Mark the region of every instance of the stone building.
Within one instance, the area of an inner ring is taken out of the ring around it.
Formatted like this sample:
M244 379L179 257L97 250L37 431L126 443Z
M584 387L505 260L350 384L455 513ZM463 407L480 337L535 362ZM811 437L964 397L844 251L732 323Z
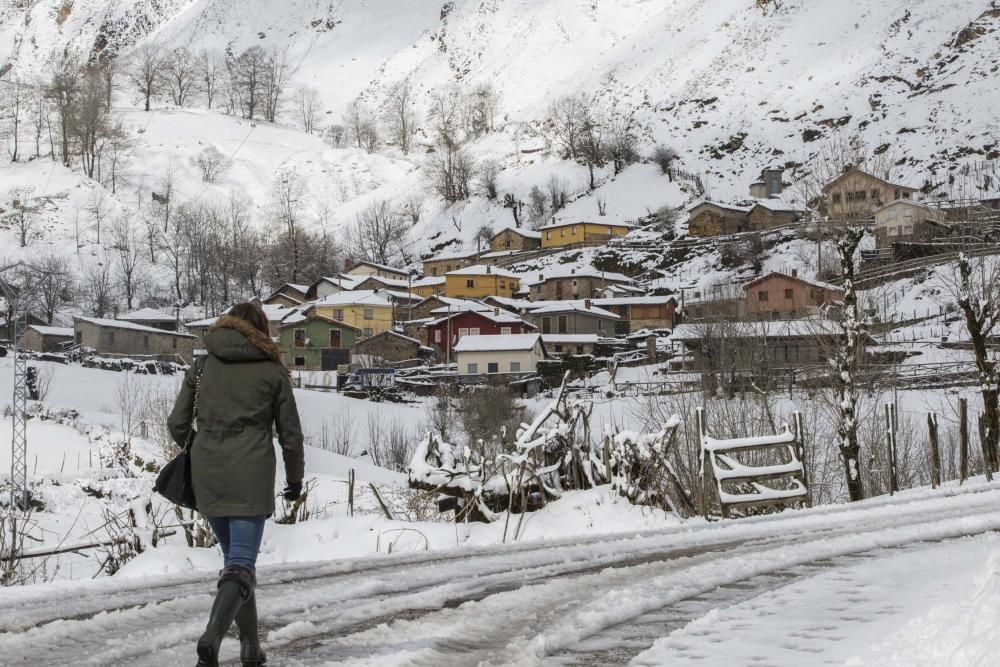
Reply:
M26 328L21 342L25 349L40 352L61 352L67 347L72 345L74 341L74 329L33 324Z
M594 306L592 301L588 299L581 302L563 302L532 309L524 316L543 334L595 334L608 337L613 336L619 316L607 310Z
M808 217L808 211L792 203L779 198L766 198L759 200L753 205L748 214L748 222L750 230L757 231L763 231L768 229L798 222Z
M629 225L621 223L574 222L558 222L538 229L541 234L541 247L546 248L570 245L583 242L606 242L615 237L625 236L631 229Z
M748 231L750 227L749 218L751 207L731 205L708 201L702 201L691 206L689 210L688 234L692 236L711 236L728 235Z
M475 265L478 260L479 253L468 253L464 254L459 254L439 256L423 260L422 265L423 273L425 277L432 277L443 276L448 273L457 270Z
M407 280L408 274L406 270L390 266L367 261L360 261L352 264L343 272L346 276L357 276L366 277L373 276L391 279Z
M433 350L422 344L420 340L391 331L386 331L374 336L363 340L356 343L352 351L356 362L369 367L398 366L407 362L418 363L422 358L433 355Z
M917 188L891 182L852 166L842 174L829 182L822 189L823 199L820 210L832 220L846 220L872 217L876 209L895 200L912 200L918 192Z
M823 307L842 302L844 295L843 289L837 286L822 282L806 280L797 276L794 269L791 275L774 272L769 273L745 284L743 288L746 294L746 313L748 317L756 319L791 319L818 314Z
M278 288L268 296L262 300L262 304L290 307L298 306L307 300L307 294L310 289L310 285L299 285L290 283L286 283Z
M875 210L875 232L876 244L878 248L890 247L895 242L913 242L930 240L943 230L947 214L944 210L927 206L909 200L901 199L889 203Z
M170 331L177 331L177 315L170 314L151 308L144 308L139 310L124 314L117 317L116 319L154 328Z
M495 234L490 240L490 248L492 252L515 251L527 251L541 249L541 232L517 228L507 228Z
M556 266L548 268L535 274L525 274L521 282L528 286L528 296L533 301L538 301L592 298L598 296L601 290L612 285L630 285L633 281L627 276L618 273L597 271L591 268L565 268Z
M189 364L193 359L194 350L199 340L195 335L167 331L122 321L96 318L76 317L74 321L74 340L76 345L92 349L101 354L148 356L169 360L179 357Z

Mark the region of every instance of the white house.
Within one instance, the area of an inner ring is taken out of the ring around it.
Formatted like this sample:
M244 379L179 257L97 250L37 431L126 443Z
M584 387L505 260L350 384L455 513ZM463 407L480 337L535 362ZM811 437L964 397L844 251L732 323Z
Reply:
M454 348L455 357L460 374L526 373L535 372L539 361L545 359L547 355L540 334L487 335L471 335L462 337Z

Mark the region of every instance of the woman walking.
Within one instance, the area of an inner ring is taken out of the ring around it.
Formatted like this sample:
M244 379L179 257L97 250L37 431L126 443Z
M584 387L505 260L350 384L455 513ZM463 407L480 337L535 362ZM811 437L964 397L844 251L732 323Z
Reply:
M191 449L192 482L198 511L207 518L221 546L225 561L218 580L216 597L204 632L197 644L198 666L217 666L220 643L234 620L239 629L242 665L262 665L267 661L258 641L255 567L266 518L274 512L275 455L272 435L275 429L282 453L287 484L282 495L290 501L300 498L304 468L303 438L289 374L281 362L279 348L268 336L268 321L260 308L248 302L235 306L211 327L204 340L208 355L199 373L197 363L188 370L168 423L173 439L182 446L191 428L197 400L197 429Z

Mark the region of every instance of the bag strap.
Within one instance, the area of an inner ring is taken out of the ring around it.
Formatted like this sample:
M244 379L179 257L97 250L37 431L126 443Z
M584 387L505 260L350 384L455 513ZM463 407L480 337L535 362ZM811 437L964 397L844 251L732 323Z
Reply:
M196 372L194 397L191 422L184 446L184 451L189 452L193 444L193 440L196 432L195 425L198 415L198 408L201 382L207 360L207 355L197 359L195 363Z

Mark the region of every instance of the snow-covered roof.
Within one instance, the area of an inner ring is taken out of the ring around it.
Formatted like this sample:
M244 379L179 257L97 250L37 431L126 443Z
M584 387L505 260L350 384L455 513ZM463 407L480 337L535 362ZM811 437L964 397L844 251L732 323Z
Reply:
M56 327L40 325L29 325L28 328L36 331L44 336L51 336L68 337L72 338L74 335L74 329L66 327Z
M496 232L491 238L491 240L496 238L506 232L510 232L526 238L537 239L541 240L541 232L514 227L507 227Z
M539 228L539 232L563 227L579 225L595 225L603 227L614 227L631 229L634 225L620 221L605 221L583 220L577 220L573 221L557 221Z
M376 276L365 276L360 280L355 283L355 286L364 284L366 282L373 281L391 288L406 289L411 285L416 283L409 282L406 280L385 278L380 276Z
M169 322L175 322L175 316L152 308L143 308L117 317L117 319L125 321L146 321Z
M825 194L836 184L849 175L855 173L859 173L869 177L891 187L897 187L914 191L918 190L921 184L918 177L914 175L905 176L891 181L865 171L857 167L851 167L835 178L823 186L822 190Z
M431 310L431 314L444 314L465 311L476 311L480 312L493 311L494 307L489 306L478 301L466 299L438 296L437 299L447 305Z
M73 322L86 322L98 326L108 328L124 329L171 336L177 336L187 338L195 338L193 335L164 330L120 320L84 317L75 317Z
M502 250L504 251L499 251L484 253L480 255L480 259L487 258L491 259L508 257L522 253L524 251L514 250Z
M465 352L523 351L529 351L537 345L541 338L540 334L485 335L474 335L462 336L453 350L458 353Z
M706 200L699 200L689 205L686 209L689 213L702 206L713 206L721 209L735 211L733 212L747 213L751 210L752 206L736 205Z
M844 287L816 280L810 280L797 276L776 272L770 272L766 274L748 282L743 285L744 290L749 288L754 285L774 277L784 278L829 291L843 291Z
M774 195L767 197L754 200L754 205L771 211L780 212L805 212L805 207L795 202L789 197L778 195Z
M542 334L542 341L548 344L596 344L600 337L596 334Z
M433 262L458 259L468 259L477 257L479 253L467 251L464 250L459 252L445 253L441 253L422 260L424 262Z
M779 320L731 322L716 324L681 324L674 328L670 338L676 340L700 340L709 332L715 337L738 338L776 338L830 336L843 334L843 329L838 323L828 320L811 319L813 320Z
M411 287L437 286L445 284L446 280L443 276L438 277L432 276L430 277L426 277L413 282Z
M336 306L355 305L380 306L391 307L392 304L373 290L358 290L354 291L345 291L329 295L312 303L315 306Z
M595 278L626 283L632 283L632 278L620 273L600 271L591 267L551 266L538 271L523 274L522 282L529 285L538 285L550 280L568 278Z
M510 278L520 279L519 275L497 267L486 265L479 264L448 272L448 275L495 275Z
M529 310L530 315L554 314L559 313L578 312L608 319L619 319L618 315L604 309L592 305L588 308L584 303L577 301L567 301L552 304Z
M402 334L392 330L386 330L365 339L360 343L369 342L383 336L392 336L398 338L407 342L415 344L422 347L423 345L419 340Z
M520 324L524 326L534 328L531 324L526 322L519 317L508 311L500 309L498 313L492 309L488 310L475 310L453 311L450 315L446 314L429 322L424 326L434 326L460 315L469 313L477 315L489 320L497 324Z
M345 273L351 275L350 271L360 266L368 266L376 269L394 273L403 276L409 275L407 271L399 268L364 260L362 261L356 262L349 266L344 272Z

